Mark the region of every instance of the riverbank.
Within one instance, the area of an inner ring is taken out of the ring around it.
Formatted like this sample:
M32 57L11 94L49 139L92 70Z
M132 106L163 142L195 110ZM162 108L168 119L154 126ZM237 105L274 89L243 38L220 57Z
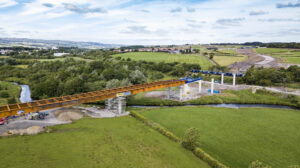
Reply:
M144 94L134 95L127 99L127 106L135 106L133 105L141 106L174 106L193 105L197 105L220 104L258 104L273 105L277 105L288 106L294 108L300 108L300 97L295 96L291 95L283 95L279 93L275 93L263 90L259 90L258 89L256 93L252 93L252 90L241 90L237 91L231 90L226 90L222 92L224 93L219 94L203 96L197 99L192 100L184 102L181 102L173 100L165 100L158 98L153 97L149 98L144 96Z

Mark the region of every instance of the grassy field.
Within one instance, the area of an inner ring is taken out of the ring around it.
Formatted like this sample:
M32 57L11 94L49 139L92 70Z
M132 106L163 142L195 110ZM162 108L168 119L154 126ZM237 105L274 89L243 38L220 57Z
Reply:
M243 55L235 56L219 56L217 55L213 57L213 60L217 63L222 66L225 66L230 65L236 62L241 62L246 60L249 58L246 56L241 56Z
M253 160L260 160L270 165L274 168L284 168L291 165L300 164L300 131L300 112L295 110L270 109L260 108L244 108L238 109L220 108L206 107L185 107L163 108L158 108L145 111L141 113L145 117L158 123L179 137L183 137L185 131L192 127L198 128L200 132L200 147L213 157L225 164L233 168L242 168L247 167Z
M10 56L8 56L0 55L0 59L3 58L10 58Z
M125 168L129 167L150 168L189 168L208 168L208 165L196 157L189 151L186 150L178 144L170 140L164 136L133 118L129 117L119 117L121 118L101 119L96 119L86 118L67 125L58 125L50 128L54 131L50 133L46 133L30 136L18 136L0 139L0 147L2 155L0 161L1 167L28 168L51 168L55 167L60 168L83 167L85 168L92 167L98 167Z
M24 69L28 68L28 65L16 65L13 67L23 68Z
M63 57L61 58L47 59L21 59L21 60L36 61L44 62L47 61L63 61L70 58L74 59L78 61L88 61L86 62L93 61L89 59L85 59L80 57Z
M170 62L189 63L194 63L192 64L198 63L202 68L203 69L207 69L212 65L210 61L206 58L200 55L196 54L170 54L166 53L150 52L130 52L132 53L117 54L112 56L117 57L121 57L126 59L129 58L133 60L141 60L155 62Z
M269 48L259 48L255 50L257 53L269 55L277 58L281 59L283 62L288 63L300 64L300 50L287 49Z
M248 59L248 57L244 55L237 55L239 54L235 51L231 50L220 50L216 52L215 51L216 55L213 57L213 61L214 61L218 64L222 66L225 66L230 65L236 62L240 62L244 61Z
M13 84L9 82L0 81L0 92L7 92L9 94L9 98L13 97L15 97L16 101L20 100L18 99L21 91L21 90L20 86ZM4 98L0 97L0 106L5 105L7 104L7 100L8 98Z

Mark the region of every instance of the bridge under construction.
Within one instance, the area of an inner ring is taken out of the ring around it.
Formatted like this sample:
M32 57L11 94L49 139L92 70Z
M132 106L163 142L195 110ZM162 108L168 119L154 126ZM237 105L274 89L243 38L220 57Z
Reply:
M188 83L195 82L202 79L194 79L190 80L185 78L185 79L170 80L141 84L136 85L117 88L91 92L65 96L46 99L33 101L32 102L24 103L12 104L0 107L0 118L11 116L23 115L28 113L35 112L65 107L68 107L85 103L97 102L98 101L111 99L118 98L122 98L126 96L159 89L180 86Z

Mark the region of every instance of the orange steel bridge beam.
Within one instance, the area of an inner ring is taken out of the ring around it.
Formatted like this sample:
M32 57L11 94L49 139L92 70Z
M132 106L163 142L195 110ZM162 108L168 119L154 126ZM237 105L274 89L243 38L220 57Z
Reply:
M159 89L164 88L177 86L185 84L186 80L169 80L165 81L161 81L149 83L140 84L131 86L122 87L111 89L91 92L78 94L52 98L34 101L33 102L13 104L4 106L0 106L0 118L17 115L21 113L23 114L53 109L72 106L80 104L94 102L108 99L117 97L117 94L121 94L123 93L130 92L130 95L145 92Z

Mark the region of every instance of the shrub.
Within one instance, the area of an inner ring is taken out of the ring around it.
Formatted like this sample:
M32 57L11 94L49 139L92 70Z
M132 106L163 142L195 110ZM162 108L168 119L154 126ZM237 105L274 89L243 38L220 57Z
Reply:
M16 99L13 97L12 97L8 99L8 104L15 104L16 103Z
M185 132L184 137L182 142L182 146L186 148L186 149L193 150L195 149L198 144L200 135L199 130L196 128L190 128Z
M3 91L0 93L0 97L4 98L8 98L9 97L9 93L7 91Z
M263 163L257 160L255 161L254 161L250 164L248 168L271 168L271 166L266 165Z

